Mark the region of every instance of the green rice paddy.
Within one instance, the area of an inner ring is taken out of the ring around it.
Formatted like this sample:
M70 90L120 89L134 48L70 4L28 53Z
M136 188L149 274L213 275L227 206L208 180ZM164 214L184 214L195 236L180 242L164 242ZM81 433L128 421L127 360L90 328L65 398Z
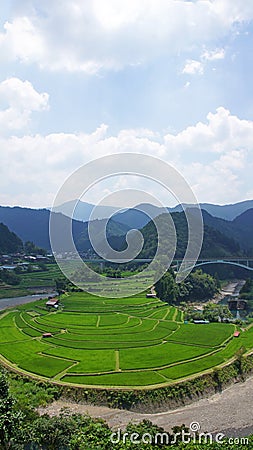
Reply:
M122 299L99 298L85 293L74 293L61 296L59 310L46 308L46 300L41 300L3 312L0 316L0 353L4 362L19 370L58 382L89 386L132 387L143 388L153 386L160 386L172 383L176 380L196 374L226 362L233 357L238 349L243 346L247 350L253 349L253 327L241 332L239 339L232 337L236 327L231 324L212 323L203 325L183 324L183 312L154 298L147 298L144 294ZM51 333L49 337L43 337L44 332Z

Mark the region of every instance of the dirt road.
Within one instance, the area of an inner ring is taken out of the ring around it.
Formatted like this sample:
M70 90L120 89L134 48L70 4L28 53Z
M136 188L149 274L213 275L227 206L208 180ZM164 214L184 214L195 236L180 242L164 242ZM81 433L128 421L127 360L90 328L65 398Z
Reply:
M173 426L185 424L187 427L193 422L198 422L201 427L201 431L206 431L211 433L222 432L227 436L245 436L253 432L252 397L253 399L253 376L243 383L237 383L228 388L221 393L214 395L207 399L202 399L190 405L178 409L152 414L144 414L128 411L88 405L72 403L68 401L58 400L47 407L39 409L41 414L46 413L52 416L59 414L60 410L65 407L69 408L71 412L77 412L103 418L112 428L124 428L130 421L134 423L147 419L158 425L163 427L166 431L170 431Z

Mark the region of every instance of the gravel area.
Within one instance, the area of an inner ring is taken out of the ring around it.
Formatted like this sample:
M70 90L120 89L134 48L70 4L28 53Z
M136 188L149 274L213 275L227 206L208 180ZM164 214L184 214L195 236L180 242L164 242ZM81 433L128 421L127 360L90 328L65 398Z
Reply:
M144 414L123 410L104 407L73 403L68 401L59 400L44 408L38 409L41 414L46 413L51 416L59 414L62 408L68 408L71 412L76 413L87 414L93 417L99 417L104 419L111 427L123 429L130 422L137 423L145 419L151 420L153 423L163 427L166 431L170 431L173 426L185 424L187 427L193 422L198 422L200 425L200 431L212 433L222 432L227 436L246 436L253 433L253 408L252 404L253 396L253 376L242 383L237 383L231 386L222 392L200 400L187 406L172 410L152 414Z

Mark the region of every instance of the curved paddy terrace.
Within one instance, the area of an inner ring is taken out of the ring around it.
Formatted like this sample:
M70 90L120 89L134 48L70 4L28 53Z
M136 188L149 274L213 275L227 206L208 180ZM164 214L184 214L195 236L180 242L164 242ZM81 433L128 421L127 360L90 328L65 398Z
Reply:
M250 350L253 346L253 327L242 332L238 338L234 338L235 325L218 323L202 324L184 324L182 311L155 298L146 298L145 294L123 299L109 299L100 298L84 293L72 293L61 296L59 310L47 309L45 300L41 300L25 305L20 305L16 309L3 312L0 317L0 353L4 363L15 369L59 383L90 387L139 388L164 386L222 364L232 358L240 347Z

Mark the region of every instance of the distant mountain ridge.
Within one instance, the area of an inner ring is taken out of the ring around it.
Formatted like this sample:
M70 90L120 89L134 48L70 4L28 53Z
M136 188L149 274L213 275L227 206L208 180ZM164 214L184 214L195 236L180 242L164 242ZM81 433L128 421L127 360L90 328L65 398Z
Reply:
M95 205L85 202L77 200L72 200L61 205L53 208L54 212L59 212L69 217L72 217L72 210L73 212L73 219L85 222L89 221L90 217ZM95 219L104 219L109 217L120 208L108 206L102 206L100 205L96 207L96 215Z
M49 225L50 211L46 209L36 209L16 207L6 207L0 206L0 222L3 222L10 230L18 235L23 242L32 241L37 246L45 249L49 251L51 250L49 234ZM86 251L91 248L88 233L88 223L75 220L72 220L72 227L74 240L78 249ZM117 223L115 220L110 220L107 227L108 239L110 236L117 237L126 234L129 229L126 225ZM59 226L61 221L65 223L70 222L70 218L60 213L52 213L57 215ZM106 219L97 221L100 225L99 230L103 229L107 221Z
M245 200L247 201L240 202L233 204L221 205L217 205L205 203L201 203L200 205L201 209L206 211L211 215L215 217L231 221L246 211L253 208L253 200Z
M156 206L147 204L142 204L135 207L114 215L114 219L119 222L126 224L130 227L138 226L140 228L144 227L150 220L150 218L156 217L164 212L164 208L160 208ZM203 212L204 211L208 213L215 218L229 221L233 221L234 219L253 207L253 200L250 200L238 203L229 205L216 205L205 203L200 203L199 206ZM185 209L193 208L197 205L186 204L178 205L172 208L168 207L167 210L171 213L177 212L181 212Z
M205 235L202 253L205 257L218 256L253 256L253 208L245 211L234 219L229 221L221 218L214 217L206 211L202 211L205 230ZM147 250L148 246L144 247L142 254L148 257L153 252L154 246L154 235L150 217L155 217L157 212L161 210L154 205L140 205L141 212L131 208L115 215L107 222L107 219L95 220L98 240L102 242L103 236L102 230L107 223L106 235L109 242L116 250L122 249L126 247L125 235L131 229L137 228L142 231L150 249L149 255ZM16 207L0 207L0 221L4 224L24 242L29 241L33 241L36 246L50 250L49 227L49 223L50 211L46 209L35 209ZM79 251L92 251L88 233L88 223L75 220L72 220L72 225L74 240ZM172 212L171 217L177 222L179 229L179 234L178 239L179 245L177 251L182 253L187 237L186 223L182 212ZM60 219L66 223L70 221L70 218L60 213L53 213ZM190 208L190 212L194 213L194 208ZM186 231L182 231L184 227Z
M99 219L107 218L114 214L113 220L123 223L131 228L134 226L141 228L147 224L150 220L164 212L165 209L148 203L146 204L139 204L131 208L124 208L121 211L120 208L109 206L96 206L96 218ZM199 203L200 208L215 217L231 221L244 212L252 208L253 208L253 200L248 200L237 203L225 205L218 205L206 203ZM71 212L76 204L73 215L74 219L85 222L89 220L92 211L95 205L81 201L74 200L64 203L53 210L59 212L72 218ZM183 206L180 204L174 207L167 207L168 212L180 212L185 208L192 207L196 205L184 204Z

